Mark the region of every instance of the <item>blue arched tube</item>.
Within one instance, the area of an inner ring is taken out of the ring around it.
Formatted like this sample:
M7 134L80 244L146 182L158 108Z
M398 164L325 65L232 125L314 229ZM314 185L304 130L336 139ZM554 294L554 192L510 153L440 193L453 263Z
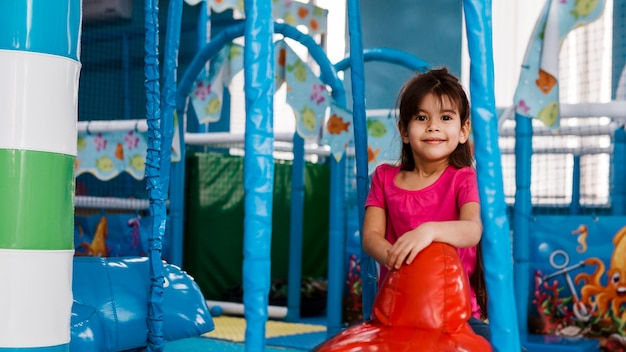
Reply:
M517 351L521 349L515 309L516 299L513 287L513 263L511 253L511 246L509 222L506 213L506 204L504 200L501 155L498 145L498 129L494 91L494 71L492 45L491 10L491 0L463 0L470 61L470 90L472 106L471 110L477 166L478 182L480 193L484 231L482 242L486 282L490 297L488 310L489 314L492 343L496 351Z
M400 50L389 48L373 48L369 49L364 49L363 54L363 58L364 62L378 61L390 63L405 67L412 70L423 72L427 70L430 65L425 61L407 52ZM351 57L349 56L334 64L337 71L344 71L351 67Z
M160 125L160 101L158 47L158 0L145 0L145 65L146 113L146 117L148 128L148 146L145 171L146 185L150 201L150 210L152 217L152 224L149 236L149 244L148 255L150 262L150 292L147 318L148 332L147 351L163 351L164 347L163 318L162 306L164 277L161 256L162 245L161 240L164 233L166 221L166 209L161 180L161 150L164 145Z
M233 40L244 35L245 26L245 22L240 22L224 29L200 50L191 62L180 80L179 87L176 97L176 106L179 111L184 111L187 103L188 96L196 79L204 67L205 63L213 58L222 48ZM281 34L298 42L307 48L312 58L317 62L320 67L320 79L331 88L333 97L338 104L345 101L345 90L343 86L343 82L338 78L336 69L330 62L323 49L309 36L301 32L294 27L284 23L274 23L274 30L276 34Z

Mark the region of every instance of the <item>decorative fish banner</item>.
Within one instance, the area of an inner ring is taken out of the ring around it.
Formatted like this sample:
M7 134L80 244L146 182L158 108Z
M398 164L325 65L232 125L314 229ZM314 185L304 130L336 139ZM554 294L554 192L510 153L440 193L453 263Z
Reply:
M329 146L331 153L337 161L341 160L345 152L353 137L353 118L351 112L333 103L330 106L330 115L322 131L322 137L320 143Z
M372 174L376 167L383 163L393 163L399 160L401 148L401 141L396 124L396 120L391 113L383 116L368 116L366 123L368 150L368 173ZM331 152L337 161L340 161L343 156L346 149L351 143L353 139L353 116L351 112L331 103L331 112L324 129L321 141L321 144L330 146Z
M533 31L522 65L519 82L514 99L517 113L527 117L539 119L547 126L555 130L559 128L560 122L559 100L558 65L560 47L567 34L575 28L592 22L600 17L603 11L605 0L547 0Z
M105 181L110 180L125 171L138 180L143 179L145 171L145 160L147 152L147 144L148 138L147 133L138 132L134 130L129 131L109 132L93 134L79 132L77 140L77 155L75 161L75 175L77 176L83 173L91 173L99 179ZM174 131L171 155L172 162L180 161L180 138L178 130L178 117L174 115Z
M78 151L75 166L75 174L77 176L85 172L91 173L99 179L104 181L109 180L115 177L120 173L126 171L136 179L140 180L144 177L145 165L145 160L147 148L147 139L144 135L133 130L126 132L110 132L93 134L79 134L77 144Z
M383 163L393 163L399 160L402 142L398 131L395 118L390 114L383 116L367 116L368 154L368 170L371 175L377 166Z
M330 104L330 95L325 85L319 78L283 40L276 43L276 50L278 57L276 67L276 71L281 71L280 76L284 77L287 87L287 102L292 108L294 112L296 120L296 131L303 139L314 139L318 137L322 126L327 109Z
M319 78L283 40L275 42L275 49L276 61L275 70L276 90L286 83L287 87L287 103L292 107L296 120L296 131L303 139L313 139L318 137L331 99L328 90ZM208 75L203 71L200 75L190 96L199 123L207 123L219 121L222 112L223 88L229 85L234 75L243 70L243 47L236 44L230 44L224 48L216 58L212 60Z
M243 69L243 46L232 43L223 48L209 64L209 71L203 70L200 74L191 93L191 102L197 117L199 123L202 124L219 121L222 111L223 93L224 87L229 85L234 75Z
M304 26L308 29L308 33L313 36L319 34L325 34L327 29L327 18L328 10L319 7L309 3L291 0L272 0L272 7L273 17L277 19L282 19L284 22L293 26ZM245 15L243 0L206 0L209 8L217 12L222 12L226 10L233 10L237 15L241 17ZM195 5L202 0L185 0L190 5Z

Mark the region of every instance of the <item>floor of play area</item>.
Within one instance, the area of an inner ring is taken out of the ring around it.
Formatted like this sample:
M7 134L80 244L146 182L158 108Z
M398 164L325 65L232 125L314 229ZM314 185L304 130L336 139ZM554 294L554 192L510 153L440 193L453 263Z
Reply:
M274 320L268 320L266 327L266 347L265 351L270 352L309 351L322 342L327 338L326 333L325 317L319 317L303 318L300 322L292 323ZM213 317L215 326L214 330L199 337L190 338L169 342L165 346L165 352L211 351L230 352L245 351L245 321L244 317L228 316Z

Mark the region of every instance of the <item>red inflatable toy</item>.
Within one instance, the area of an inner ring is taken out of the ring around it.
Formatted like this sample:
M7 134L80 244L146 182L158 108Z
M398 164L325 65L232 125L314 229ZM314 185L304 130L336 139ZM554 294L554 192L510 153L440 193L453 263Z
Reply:
M411 265L404 265L401 269L390 271L384 281L374 303L371 320L350 327L315 348L315 352L375 352L426 351L440 352L453 351L476 352L486 352L493 351L490 343L480 336L475 334L467 322L471 314L469 295L469 283L455 248L444 243L433 243L419 254Z

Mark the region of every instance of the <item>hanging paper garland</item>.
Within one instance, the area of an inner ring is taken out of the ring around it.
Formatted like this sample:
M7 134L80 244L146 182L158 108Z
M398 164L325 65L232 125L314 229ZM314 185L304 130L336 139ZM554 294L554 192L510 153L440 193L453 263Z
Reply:
M341 160L353 136L353 121L351 112L333 103L331 103L330 116L327 121L322 133L321 144L329 146L332 154L337 161Z
M99 133L94 135L88 134L79 134L77 144L78 152L75 164L76 176L86 172L91 173L99 179L105 181L113 178L123 171L127 172L136 179L140 180L144 177L146 152L147 148L147 140L144 135L133 130L126 132L113 132Z
M377 166L383 163L393 163L399 160L402 143L396 125L396 121L391 113L385 116L373 116L367 117L366 125L368 140L368 169L371 175Z
M219 121L222 112L223 92L224 87L229 85L232 79L233 75L243 69L243 49L240 45L234 44L229 44L224 47L209 64L209 74L204 70L200 73L193 90L191 94L191 102L199 123L203 124Z
M291 106L294 111L296 122L296 131L303 139L313 139L318 137L330 99L330 95L325 85L284 41L277 42L276 50L279 54L276 70L281 70L284 78L287 84L287 103Z
M327 18L328 10L322 8L309 3L305 3L292 0L273 0L272 8L273 18L282 20L286 23L293 26L305 26L308 30L308 34L312 36L319 34L325 34L327 27ZM243 17L245 13L243 0L208 0L209 5L212 10L219 13L228 10L233 10L238 17Z
M147 149L147 132L138 132L134 130L126 131L106 132L94 134L86 133L79 133L77 139L77 156L75 160L75 177L85 173L90 173L99 179L105 181L109 180L124 172L129 173L133 178L140 180L144 178ZM180 137L178 129L178 118L175 112L174 117L174 133L172 143L171 158L172 162L180 162Z
M292 107L296 120L296 130L301 137L307 139L317 138L327 109L330 101L330 95L326 87L321 81L287 44L282 40L275 43L276 67L275 71L276 89L280 88L283 83L287 83L287 103ZM201 73L190 96L199 123L206 123L219 121L222 109L223 93L223 87L228 86L232 80L233 76L243 69L243 48L236 44L230 44L221 51L219 55L211 62L209 74Z

